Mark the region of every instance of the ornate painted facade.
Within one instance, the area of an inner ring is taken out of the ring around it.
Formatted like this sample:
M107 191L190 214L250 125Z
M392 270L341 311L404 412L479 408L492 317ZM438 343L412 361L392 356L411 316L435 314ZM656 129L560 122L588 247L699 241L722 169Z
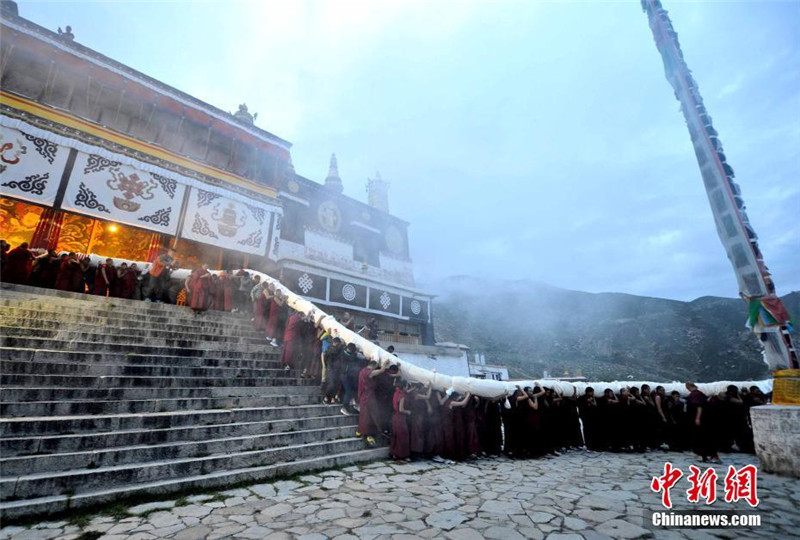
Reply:
M329 308L354 312L359 325L376 316L383 341L433 344L431 296L415 288L407 234L408 223L388 213L388 183L382 183L379 209L344 195L334 157L324 185L296 174L291 164L290 143L256 126L245 104L233 115L151 78L80 44L71 33L55 33L19 16L16 3L3 0L0 52L0 220L3 238L15 245L27 240L33 248L47 248L133 260L150 260L166 245L174 246L184 267L204 262L216 268L248 267L273 274L298 293Z

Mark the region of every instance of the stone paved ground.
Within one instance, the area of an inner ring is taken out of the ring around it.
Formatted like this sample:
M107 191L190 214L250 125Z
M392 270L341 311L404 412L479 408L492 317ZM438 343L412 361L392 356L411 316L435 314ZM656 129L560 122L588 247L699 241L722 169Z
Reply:
M203 495L127 508L130 518L118 508L115 514L39 524L29 528L9 527L0 530L0 539L30 540L55 538L120 540L228 538L265 539L300 538L310 540L330 538L339 540L382 539L400 540L441 537L462 540L485 538L509 540L524 538L563 540L622 538L797 538L800 530L800 480L759 473L757 490L762 503L753 511L761 516L762 528L695 531L683 530L653 530L645 524L651 510L661 510L659 495L649 490L650 477L661 473L665 459L686 471L695 458L689 454L655 452L644 455L630 455L571 452L561 457L517 462L503 458L479 460L455 465L441 465L430 462L402 463L384 462L326 472L209 495ZM753 456L727 455L723 466L717 466L719 494L728 463L740 466L756 460ZM689 487L684 477L672 492L676 509L689 507L684 491ZM731 509L731 505L717 502L713 509ZM747 503L739 502L734 508L748 512Z

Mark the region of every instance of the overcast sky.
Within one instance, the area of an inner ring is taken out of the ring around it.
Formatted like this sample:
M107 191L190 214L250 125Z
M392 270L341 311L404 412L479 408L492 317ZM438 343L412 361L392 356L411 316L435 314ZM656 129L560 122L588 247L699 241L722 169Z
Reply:
M257 125L293 143L292 155L297 173L322 182L331 152L336 152L346 194L365 201L365 182L377 169L391 184L391 212L411 222L410 241L418 282L425 284L453 274L536 280L562 287L593 292L614 291L687 300L706 295L737 296L734 274L718 238L687 131L638 0L626 2L288 2L33 2L19 1L20 14L50 29L71 24L77 41L223 109L233 111L244 101L258 116ZM781 295L800 288L800 1L680 2L665 0L683 49L743 191L749 215Z

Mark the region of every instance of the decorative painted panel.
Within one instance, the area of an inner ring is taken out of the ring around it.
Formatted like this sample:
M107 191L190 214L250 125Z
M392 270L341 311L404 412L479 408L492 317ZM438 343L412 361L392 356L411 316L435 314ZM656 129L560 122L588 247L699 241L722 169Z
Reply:
M190 193L184 222L181 233L182 237L204 243L260 256L266 255L270 235L270 215L278 209L256 201L247 204L233 200L213 192L192 188Z
M364 308L367 307L367 287L350 282L342 280L331 279L330 286L330 301L342 304L346 304Z
M325 300L326 296L327 278L323 276L299 270L289 269L284 269L282 283L286 285L292 292L302 296Z
M369 308L375 311L379 311L394 314L400 314L400 296L390 292L379 289L370 288Z
M41 216L45 209L42 207L19 201L12 200L0 197L0 236L9 243L12 247L16 247L20 244L26 242L30 243L32 239Z
M403 296L403 315L412 319L423 321L427 321L429 309L428 300Z
M0 193L9 196L49 206L53 205L66 164L70 148L57 145L47 140L30 135L16 129L0 126Z
M80 152L77 157L69 181L62 206L77 213L91 215L107 220L118 222L167 234L174 235L177 229L180 211L186 186L172 179L96 155Z

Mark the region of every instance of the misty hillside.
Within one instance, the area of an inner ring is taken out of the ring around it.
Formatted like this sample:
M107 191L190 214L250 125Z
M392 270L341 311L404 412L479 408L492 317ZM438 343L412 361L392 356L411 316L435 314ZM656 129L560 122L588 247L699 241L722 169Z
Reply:
M567 372L572 376L579 367L585 377L597 380L624 379L694 380L753 379L768 376L757 339L744 325L747 317L746 305L739 299L703 297L687 302L613 293L594 294L561 289L530 281L498 282L459 275L428 288L440 295L434 305L436 341L456 341L484 353L488 363L502 363L509 366L512 377L540 377L545 368L555 377ZM800 310L800 291L783 297L789 312L796 315Z

